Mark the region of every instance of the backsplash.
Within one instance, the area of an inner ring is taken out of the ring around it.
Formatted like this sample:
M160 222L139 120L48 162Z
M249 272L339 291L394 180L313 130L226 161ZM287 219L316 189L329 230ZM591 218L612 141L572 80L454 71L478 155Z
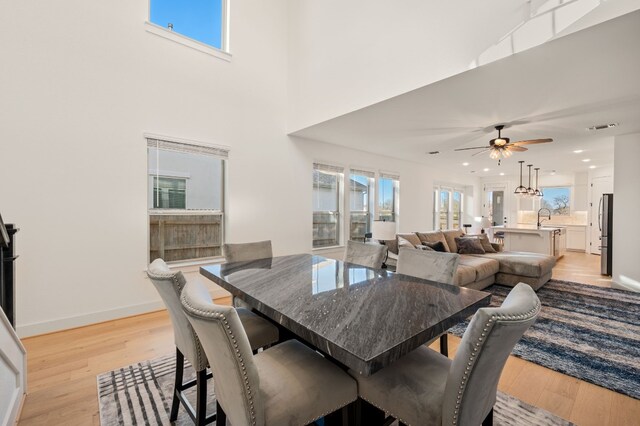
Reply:
M552 216L550 220L546 219L543 224L562 225L587 225L588 221L588 211L575 211L567 216ZM517 215L517 222L520 224L531 224L535 225L537 220L537 211L530 211L520 210Z

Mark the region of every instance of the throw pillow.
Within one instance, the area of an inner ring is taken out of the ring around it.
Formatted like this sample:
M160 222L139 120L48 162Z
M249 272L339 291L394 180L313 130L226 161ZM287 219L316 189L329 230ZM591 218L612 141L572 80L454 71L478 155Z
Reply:
M421 244L435 251L440 252L447 252L447 250L443 242L441 241L438 241L434 242L424 242Z
M434 249L426 245L422 244L415 247L418 249L420 249L426 251L435 251Z
M483 233L478 238L481 243L485 253L496 253L496 251L491 244L488 238L488 235Z
M398 237L398 248L399 250L405 248L414 249L416 248L411 242L406 239L402 237Z
M463 254L484 254L485 252L479 239L471 237L456 237L455 240L458 249L458 253Z

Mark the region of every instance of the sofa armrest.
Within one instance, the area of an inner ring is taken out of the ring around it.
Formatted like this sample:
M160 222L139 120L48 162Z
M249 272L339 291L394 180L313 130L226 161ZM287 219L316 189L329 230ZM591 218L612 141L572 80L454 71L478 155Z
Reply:
M491 243L491 245L496 251L497 252L502 252L503 250L503 245L498 243Z

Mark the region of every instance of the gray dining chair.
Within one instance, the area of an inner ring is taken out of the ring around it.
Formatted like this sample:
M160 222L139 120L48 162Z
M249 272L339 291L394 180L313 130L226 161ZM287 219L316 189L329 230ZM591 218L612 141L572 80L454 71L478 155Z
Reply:
M355 264L367 267L380 269L386 257L387 251L387 246L379 244L369 244L347 240L347 242L344 259L344 262Z
M540 302L536 294L529 285L520 282L508 295L500 307L479 309L473 317L463 336L456 357L452 360L422 346L389 366L368 377L349 371L357 380L359 397L400 421L401 425L479 425L491 425L499 378L512 349L525 332L535 321L540 310Z
M273 257L272 252L272 245L270 240L265 240L265 241L242 243L229 243L223 244L223 254L226 262L228 263L270 258ZM232 295L232 304L236 307L242 307L248 309L252 309L247 303L240 299Z
M232 307L213 304L207 289L201 283L189 282L182 293L181 299L184 311L195 331L210 362L214 378L217 401L217 425L225 425L227 416L233 425L305 425L349 405L357 399L356 381L343 370L297 340L290 340L254 355L237 313Z
M147 274L161 297L168 311L173 328L176 348L176 358L175 381L170 417L170 421L176 421L180 404L184 405L185 410L197 425L203 425L215 421L215 414L207 417L206 412L207 380L211 375L207 373L208 361L198 339L185 315L180 302L180 295L187 282L180 271L171 271L162 259L155 259L148 267ZM245 309L238 309L238 316L249 337L250 347L254 350L268 346L278 341L279 337L278 328L266 320ZM183 384L184 362L185 358L190 362L196 372L196 379ZM183 392L196 385L196 406L195 410L188 404Z
M426 250L408 249L400 250L398 258L396 272L402 274L429 280L453 285L460 257L458 253L449 253ZM448 335L445 333L440 336L440 353L448 357Z

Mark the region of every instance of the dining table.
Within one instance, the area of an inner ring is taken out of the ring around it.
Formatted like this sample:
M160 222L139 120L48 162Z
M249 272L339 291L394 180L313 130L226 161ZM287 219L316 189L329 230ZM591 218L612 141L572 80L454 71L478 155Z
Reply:
M245 302L255 311L275 323L299 340L312 347L341 366L363 375L371 375L422 345L433 340L455 325L490 303L490 293L427 280L379 269L370 268L312 254L297 254L270 258L202 266L199 273Z

